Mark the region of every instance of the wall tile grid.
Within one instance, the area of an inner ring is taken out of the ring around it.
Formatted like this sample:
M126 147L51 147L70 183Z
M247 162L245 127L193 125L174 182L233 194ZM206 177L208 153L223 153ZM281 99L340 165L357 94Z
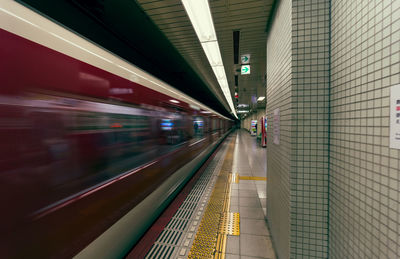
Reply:
M329 13L330 0L294 0L292 10L292 27L293 31L292 44L293 57L292 68L292 143L290 186L291 198L291 258L328 258L328 210L329 166L329 98L330 32L330 17Z
M330 203L329 252L330 258L400 258L400 151L389 147L389 105L390 87L400 83L399 61L400 57L400 1L379 0L371 1L361 1L333 0L331 10L331 28L332 32L331 47L331 116Z
M268 121L267 144L267 173L268 177L267 186L267 217L276 251L279 258L288 258L290 253L289 249L290 245L290 188L289 179L290 169L291 131L291 120L292 116L291 111L291 86L292 62L291 64L292 47L291 43L292 35L291 12L291 0L281 0L277 9L276 16L267 40L267 107ZM280 108L280 145L273 144L273 134L274 124L273 113L276 108Z

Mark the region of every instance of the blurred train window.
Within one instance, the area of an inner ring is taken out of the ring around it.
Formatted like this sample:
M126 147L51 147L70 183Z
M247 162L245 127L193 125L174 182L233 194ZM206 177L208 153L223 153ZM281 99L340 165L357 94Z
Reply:
M173 130L172 129L174 125L171 119L162 119L161 125L161 129L167 131Z
M194 136L195 138L199 138L203 137L204 131L204 121L202 117L195 117L194 116L193 121Z
M183 113L163 111L157 111L135 107L111 104L75 98L44 94L26 95L2 103L2 110L8 114L1 119L0 130L4 140L0 152L3 156L0 161L3 177L10 177L9 183L14 182L18 187L19 181L23 181L26 190L35 190L39 188L46 194L39 198L35 199L39 204L31 206L44 206L69 196L140 166L180 147L181 144L195 136L201 136L203 131L203 122L200 117L196 119L198 126L193 135L191 131L192 126ZM8 188L13 188L13 184L9 184ZM15 123L6 122L11 120Z

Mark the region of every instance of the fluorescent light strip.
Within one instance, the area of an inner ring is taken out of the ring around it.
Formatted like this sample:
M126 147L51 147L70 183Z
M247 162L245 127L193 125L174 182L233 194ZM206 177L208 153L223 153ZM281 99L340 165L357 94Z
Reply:
M181 0L192 24L198 38L216 77L224 95L228 103L233 114L237 119L237 115L232 100L232 98L225 72L221 55L213 23L209 5L207 0Z
M217 39L211 15L210 9L208 4L208 0L181 0L189 17L197 35L200 41L201 42L212 41L216 41Z
M225 71L223 66L215 66L211 68L213 69L215 76L216 74L217 80L221 80L226 79L226 76Z
M211 66L223 66L222 59L219 48L218 41L214 40L216 41L210 41L202 43L201 44L204 51L208 59Z

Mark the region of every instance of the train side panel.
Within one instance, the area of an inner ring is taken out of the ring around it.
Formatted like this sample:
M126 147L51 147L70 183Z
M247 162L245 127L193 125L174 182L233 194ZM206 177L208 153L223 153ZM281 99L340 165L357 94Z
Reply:
M219 140L229 129L229 122L215 115L204 113L184 101L171 102L172 97L33 42L0 28L0 74L3 83L0 89L0 208L2 212L0 231L0 248L3 256L24 258L31 257L69 257L74 255L134 208L180 168L193 159L209 146Z

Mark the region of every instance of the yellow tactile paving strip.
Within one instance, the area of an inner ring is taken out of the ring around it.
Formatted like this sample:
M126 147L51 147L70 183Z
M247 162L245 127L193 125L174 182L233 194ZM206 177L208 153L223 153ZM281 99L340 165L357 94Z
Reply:
M240 218L239 213L232 213L228 212L230 213L225 213L222 215L220 229L220 233L228 235L240 235Z
M188 256L189 259L210 258L225 259L226 240L228 234L235 235L233 234L239 235L240 231L239 224L239 213L229 213L231 184L232 180L232 174L231 172L233 156L233 151L235 143L235 139L233 139L229 145L221 170L218 176L212 193L199 226L199 228Z

